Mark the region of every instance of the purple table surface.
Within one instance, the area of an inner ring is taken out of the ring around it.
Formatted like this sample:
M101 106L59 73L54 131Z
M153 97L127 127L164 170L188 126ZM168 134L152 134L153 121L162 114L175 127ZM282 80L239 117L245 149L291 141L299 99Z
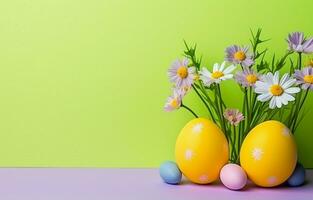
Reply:
M307 170L307 180L305 185L296 188L292 188L283 186L276 188L260 188L250 184L242 191L232 191L227 189L219 183L208 185L196 185L184 180L181 185L168 185L162 182L159 176L157 169L113 169L91 168L0 168L0 200L101 200L118 200L122 199L129 200L192 200L198 200L207 199L220 200L229 199L234 200L238 199L257 200L261 199L272 200L284 199L285 200L309 200L313 199L313 170Z

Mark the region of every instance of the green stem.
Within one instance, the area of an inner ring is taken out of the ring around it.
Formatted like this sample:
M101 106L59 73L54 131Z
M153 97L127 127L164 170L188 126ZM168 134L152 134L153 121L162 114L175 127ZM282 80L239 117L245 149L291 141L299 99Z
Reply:
M223 108L225 109L226 108L226 104L225 104L223 100L222 102L222 96L221 92L220 85L218 85L218 90L221 102Z
M245 87L244 101L245 109L245 113L244 111L246 119L245 122L244 130L245 130L249 127L250 121L249 116L250 118L249 106L248 97L248 93L246 88Z
M194 85L192 85L192 86L196 93L199 97L209 112L212 120L213 120L214 124L215 122L215 120L213 114L211 110L205 101L202 96L198 91Z
M231 150L230 159L230 160L233 164L234 160L234 155L235 157L234 152L234 145L235 145L233 140L231 136L229 136L228 142L229 142Z
M252 111L254 111L255 107L256 105L257 107L257 97L256 93L253 93L253 102Z
M243 133L246 121L246 119L244 121L239 124L239 133L242 134ZM245 109L245 100L243 100L242 111L242 112L245 117L246 118L246 117L245 114L246 116ZM240 137L241 139L241 136Z
M209 104L215 113L216 115L217 111L217 108L215 107L213 102L209 95L207 93L205 87L204 87L202 82L200 82L200 90L204 96L206 100L207 100ZM213 112L212 111L212 110L210 110L211 116L214 116ZM215 117L213 119L214 122L216 122Z
M300 52L298 53L299 57L298 69L300 70L302 67L302 53Z
M271 113L268 118L270 120L275 116L278 111L276 108L275 110L271 110Z
M295 112L295 116L291 127L290 127L293 134L295 131L297 122L298 118L298 117L303 106L308 94L309 90L310 89L307 89L305 94L301 102L299 107L298 108L296 114Z
M288 123L286 124L288 124L288 128L290 128L291 130L292 127L298 112L300 104L300 102L302 98L302 90L297 94L296 95L296 101L293 105L289 119ZM298 100L300 101L297 101Z
M216 91L217 105L219 112L220 120L222 128L224 133L227 134L226 125L225 127L225 122L223 114L223 108L222 97L220 92L220 88L218 84L216 84Z
M304 103L306 99L309 92L309 87L306 91L305 95L301 103L299 110L300 111L303 106Z
M257 125L264 117L264 120L268 118L265 117L269 115L267 114L268 110L267 105L266 103L257 103L258 105L256 106L256 110L254 112L253 118L251 120L250 125L244 132L245 136L248 133L249 129L255 127L255 125ZM260 112L261 110L261 114Z
M185 108L187 110L192 113L195 117L195 118L199 118L198 117L197 113L196 115L194 111L187 106L183 104L181 104L181 107Z
M233 129L234 141L234 147L233 151L235 152L235 156L234 161L237 162L239 147L240 146L236 146L237 136L236 129L235 125L233 125Z
M297 121L298 116L301 108L307 95L307 91L304 98L304 99L301 103L298 101L293 105L292 114L290 118L289 119L289 127L291 130L293 134L295 130L295 125ZM300 71L302 64L302 55L300 51L298 54L299 55L298 64L298 68ZM302 96L302 90L301 92L297 94L297 96L299 99L301 102ZM300 107L300 103L301 105Z
M292 105L291 110L289 116L288 115L286 122L288 123L286 123L289 129L290 128L292 131L294 125L292 125L296 122L294 122L297 117L296 115L297 115L299 107L299 101L297 101ZM297 68L300 70L301 69L302 61L302 54L300 51L298 54L299 58L298 59L298 64ZM299 92L301 93L296 94L296 98L294 99L298 100L297 99L301 100L302 96L302 91Z
M295 111L298 103L296 100L292 105L289 116L287 118L287 123L286 123L289 129L290 127L291 129L292 122L294 118L295 114L293 114L297 111ZM296 94L295 100L296 99L297 99L301 97L302 93L302 91L299 92L301 93Z
M241 142L242 138L242 134L244 134L239 132L238 134L238 138L237 145L238 151L237 162L239 162L239 157L241 146L242 140Z

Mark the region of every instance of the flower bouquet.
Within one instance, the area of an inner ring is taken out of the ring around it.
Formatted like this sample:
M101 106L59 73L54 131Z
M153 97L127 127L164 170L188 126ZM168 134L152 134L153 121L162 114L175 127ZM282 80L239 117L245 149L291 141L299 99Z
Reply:
M287 182L291 185L294 170L304 170L301 164L297 163L297 152L293 136L306 113L303 109L304 104L307 99L309 92L313 90L313 58L304 62L304 55L313 53L313 38L306 38L303 33L299 32L290 33L287 38L288 48L282 57L278 58L275 54L270 56L267 48L262 48L263 43L269 40L261 39L261 28L255 32L251 32L250 46L231 45L225 49L225 60L221 64L215 63L211 69L202 65L201 58L197 54L197 45L191 46L184 41L185 47L184 58L175 60L168 71L169 80L173 84L172 95L168 98L164 107L165 111L174 111L183 107L196 118L188 123L183 129L177 140L176 147L176 163L167 163L164 168L171 166L173 168L177 167L187 178L193 182L203 184L214 181L218 176L209 177L209 174L219 174L222 182L230 189L241 189L245 184L246 174L255 184L266 187L272 187ZM232 80L239 85L243 97L241 108L229 108L224 100L221 85L226 80ZM183 102L184 97L191 92L195 92L207 110L207 116L201 118L191 107ZM217 136L212 136L213 132L223 133L226 143L220 142L221 148L213 150L222 157L228 157L218 160L211 152L203 153L216 144L203 144L203 151L200 143L206 140L218 141ZM240 174L241 180L237 180L237 185L231 184L227 177L235 173ZM255 171L259 170L267 170L272 167L272 174L266 174ZM193 136L192 132L198 132L206 136ZM287 153L277 153L278 149L287 149ZM217 166L213 171L206 162ZM281 168L289 169L277 175ZM198 161L209 157L207 161ZM200 165L205 169L200 169Z

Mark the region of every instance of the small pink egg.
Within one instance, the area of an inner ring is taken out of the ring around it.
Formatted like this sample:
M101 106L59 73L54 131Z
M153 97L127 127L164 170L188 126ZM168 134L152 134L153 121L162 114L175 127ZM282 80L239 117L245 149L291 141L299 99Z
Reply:
M243 188L246 185L247 181L247 176L245 172L239 165L233 164L227 164L221 169L220 176L221 182L228 188L232 190L239 190Z

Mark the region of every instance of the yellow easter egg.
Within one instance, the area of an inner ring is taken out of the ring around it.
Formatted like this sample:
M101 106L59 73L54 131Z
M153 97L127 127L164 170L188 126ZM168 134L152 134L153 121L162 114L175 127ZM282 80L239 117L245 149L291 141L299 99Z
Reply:
M289 129L283 124L277 121L272 120L261 123L251 130L243 142L240 153L240 163L242 167L246 172L249 178L257 185L264 187L273 187L281 184L287 180L292 173L296 165L297 159L297 150L295 141L293 136Z
M196 118L187 123L180 133L177 139L176 144L175 153L176 161L180 169L186 178L195 183L201 184L205 184L210 183L214 181L219 177L219 173L221 169L228 161L228 144L225 136L218 126L209 120L204 118Z

